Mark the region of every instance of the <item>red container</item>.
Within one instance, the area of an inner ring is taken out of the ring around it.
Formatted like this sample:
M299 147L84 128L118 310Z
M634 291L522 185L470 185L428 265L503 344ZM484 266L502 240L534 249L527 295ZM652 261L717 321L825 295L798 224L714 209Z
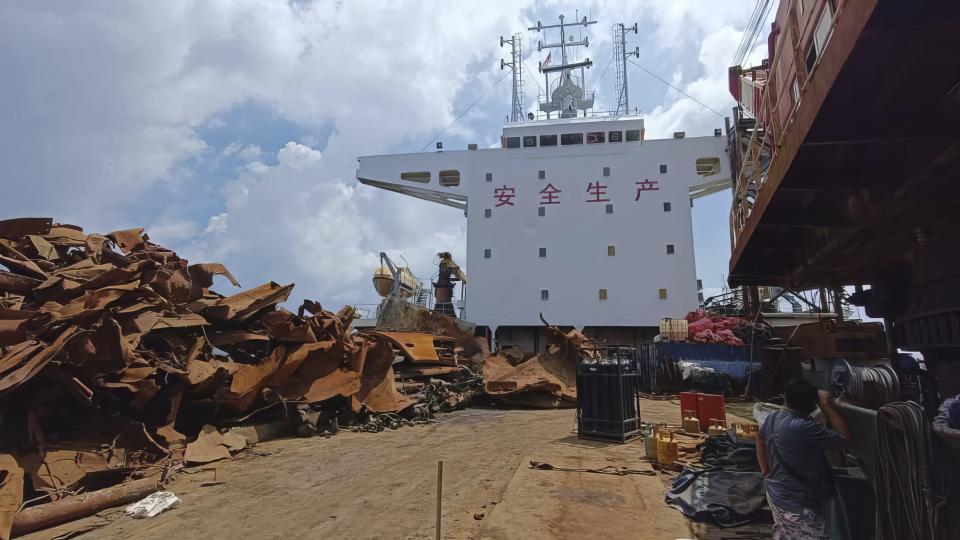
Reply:
M726 426L725 407L725 400L723 395L703 394L697 394L698 402L698 417L702 431L706 432L710 426L711 420L722 420L724 426ZM684 404L681 397L681 405Z
M695 411L698 419L700 418L699 411L699 393L695 392L680 392L679 395L681 414L681 419L680 424L682 425L684 413L687 411ZM701 420L701 426L703 425Z

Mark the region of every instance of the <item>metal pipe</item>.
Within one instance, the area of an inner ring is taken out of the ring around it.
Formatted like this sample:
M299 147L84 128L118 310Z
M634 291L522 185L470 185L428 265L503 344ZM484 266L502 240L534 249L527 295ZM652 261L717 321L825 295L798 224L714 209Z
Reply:
M441 536L442 487L443 481L443 460L438 461L437 476L437 493L436 516L436 540L440 540Z

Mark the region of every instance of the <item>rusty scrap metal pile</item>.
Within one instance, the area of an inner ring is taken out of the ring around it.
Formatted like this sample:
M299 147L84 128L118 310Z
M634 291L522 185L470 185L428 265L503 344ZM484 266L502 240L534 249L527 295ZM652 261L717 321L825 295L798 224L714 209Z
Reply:
M20 505L45 503L138 478L165 474L182 462L202 463L224 458L246 446L245 440L211 427L272 415L299 417L308 430L320 431L332 424L376 425L378 414L388 415L381 425L428 416L436 410L459 407L481 388L478 376L454 363L440 373L421 368L395 382L394 364L404 366L395 336L351 331L354 312L349 306L334 314L307 300L295 314L277 306L289 297L293 286L270 282L226 297L210 290L217 275L240 287L228 270L220 264L190 264L172 251L150 241L140 228L99 235L41 217L0 221L0 538L7 538Z

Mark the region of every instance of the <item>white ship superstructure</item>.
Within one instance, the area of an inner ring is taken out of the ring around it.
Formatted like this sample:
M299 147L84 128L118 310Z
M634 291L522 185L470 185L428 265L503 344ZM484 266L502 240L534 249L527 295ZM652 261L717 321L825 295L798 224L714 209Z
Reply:
M357 177L361 183L462 209L467 219L466 273L469 277L462 317L493 331L501 346L515 345L534 350L542 347L540 315L551 324L583 328L588 335L627 345L649 337L662 317L681 317L699 304L694 255L691 209L692 199L730 187L725 152L726 142L718 130L714 136L645 140L643 119L639 116L590 114L593 97L584 93L577 72L589 66L590 60L570 61L566 50L573 45L587 45L586 38L574 43L567 36L564 46L541 42L541 48L561 47L561 64L546 67L547 93L538 105L540 119L508 123L502 131L501 148L453 150L359 158ZM585 19L568 25L561 21L560 25L533 27L542 30L553 28L566 32L570 26L593 24ZM626 111L626 97L620 97L616 111ZM625 61L622 42L617 53ZM620 40L625 28L618 24ZM518 102L515 85L514 108Z

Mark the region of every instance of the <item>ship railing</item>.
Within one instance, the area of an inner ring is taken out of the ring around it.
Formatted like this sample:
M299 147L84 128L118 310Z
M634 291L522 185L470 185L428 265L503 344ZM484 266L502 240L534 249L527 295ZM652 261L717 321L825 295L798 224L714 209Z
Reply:
M776 54L768 70L756 70L764 72L758 94L754 92L743 92L745 84L755 91L761 79L753 70L747 74L751 79L746 82L741 78L741 108L746 109L743 103L745 94L749 96L751 110L756 121L743 151L733 196L730 220L731 248L736 251L738 241L752 214L757 201L764 192L770 166L776 158L778 149L797 116L811 82L818 74L819 58L823 56L823 50L819 51L817 59L808 72L797 63L811 43L799 41L799 32L792 21L790 31L782 33L783 38L777 43L776 50L783 51ZM825 14L828 22L821 32L825 35L823 49L829 48L834 30L844 11L845 2L840 2L835 11ZM790 81L780 81L772 74L796 72ZM787 69L779 69L781 63L787 63ZM829 3L824 3L823 10L829 9Z

